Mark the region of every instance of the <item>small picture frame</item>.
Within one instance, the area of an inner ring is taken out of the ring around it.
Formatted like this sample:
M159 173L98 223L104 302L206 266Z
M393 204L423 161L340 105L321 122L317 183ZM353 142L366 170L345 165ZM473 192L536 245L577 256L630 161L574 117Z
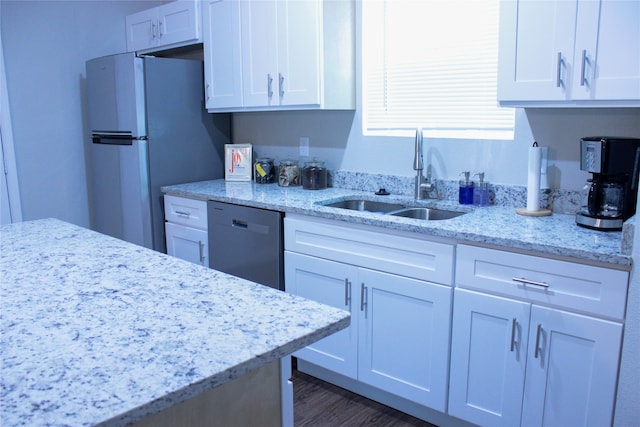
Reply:
M225 181L252 181L252 176L253 163L252 160L252 144L225 144Z

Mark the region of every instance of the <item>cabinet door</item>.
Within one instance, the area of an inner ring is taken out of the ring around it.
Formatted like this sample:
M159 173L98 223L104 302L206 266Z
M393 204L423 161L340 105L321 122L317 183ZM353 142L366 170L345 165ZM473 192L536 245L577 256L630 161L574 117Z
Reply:
M529 345L522 419L522 426L587 426L600 426L611 425L621 342L622 324L543 307L533 306L531 314L531 327L529 333Z
M231 0L214 0L203 3L204 27L203 48L205 72L205 96L207 109L229 109L243 106L242 93L242 71L240 21L240 2Z
M277 48L278 62L277 89L277 97L279 105L312 105L319 106L321 102L320 95L320 64L322 2L318 0L308 1L283 1L278 3L277 16L278 42Z
M500 17L498 96L499 101L536 100L552 101L569 99L571 78L569 73L573 66L574 42L576 23L576 1L563 1L515 0L501 2Z
M513 300L455 288L454 300L450 375L449 414L476 424L508 427L520 425L521 408L525 375L530 304Z
M157 44L158 33L157 24L157 9L153 8L130 15L126 16L125 20L126 26L126 39L127 51L131 52L145 49L153 47Z
M356 287L363 297L358 310L360 333L358 376L360 381L439 411L445 412L448 371L448 354L450 330L451 288L422 281L366 269L360 269Z
M576 31L576 46L573 85L573 99L618 100L640 100L640 1L631 1L602 0L598 1L580 1L578 9L578 25Z
M207 231L192 228L167 222L165 226L167 249L167 254L198 264L209 267L208 252L208 238Z
M243 99L245 107L278 105L278 95L277 91L278 81L277 47L277 2L273 0L266 0L262 1L240 1L242 37L241 43L242 47L242 53Z
M358 320L352 310L359 307L360 295L353 286L353 279L357 274L357 268L345 264L285 251L285 291L331 306L344 309L352 312L351 323L349 327L323 339L295 353L295 356L317 365L354 379L357 375Z
M199 39L200 35L200 16L195 0L179 0L164 4L158 8L158 44L165 45Z

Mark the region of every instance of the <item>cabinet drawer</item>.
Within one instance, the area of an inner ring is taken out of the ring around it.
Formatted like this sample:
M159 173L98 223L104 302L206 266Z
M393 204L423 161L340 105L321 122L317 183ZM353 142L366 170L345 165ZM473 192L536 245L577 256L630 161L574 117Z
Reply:
M330 220L312 219L296 216L286 216L285 221L285 249L291 251L404 276L452 286L454 248L452 244L430 241L418 237L414 238L374 227L344 225Z
M167 195L164 196L165 214L166 221L184 225L203 230L207 230L207 205L205 201Z
M626 297L628 282L628 273L623 271L503 251L472 246L458 245L456 264L456 286L493 293L588 313L619 319L624 319Z

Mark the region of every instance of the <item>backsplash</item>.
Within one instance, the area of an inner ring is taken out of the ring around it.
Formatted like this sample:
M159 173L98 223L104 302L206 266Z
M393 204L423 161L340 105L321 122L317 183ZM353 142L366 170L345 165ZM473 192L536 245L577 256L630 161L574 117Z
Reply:
M414 177L383 175L344 171L331 171L331 182L333 187L374 192L382 187L392 194L410 196L414 195ZM581 203L581 193L577 191L570 191L559 189L542 189L540 197L540 207L550 209L554 212L559 213L572 214L577 211ZM491 205L522 207L526 206L527 194L527 187L495 184L490 184L490 195ZM435 180L437 198L448 201L458 201L458 181L444 180Z

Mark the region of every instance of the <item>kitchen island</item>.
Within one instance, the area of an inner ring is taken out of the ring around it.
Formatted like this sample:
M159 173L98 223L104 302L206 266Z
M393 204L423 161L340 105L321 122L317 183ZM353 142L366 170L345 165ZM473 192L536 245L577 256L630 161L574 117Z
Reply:
M0 426L37 425L111 426L130 425L223 385L228 384L305 346L348 326L349 313L209 269L53 219L0 226L1 375Z

